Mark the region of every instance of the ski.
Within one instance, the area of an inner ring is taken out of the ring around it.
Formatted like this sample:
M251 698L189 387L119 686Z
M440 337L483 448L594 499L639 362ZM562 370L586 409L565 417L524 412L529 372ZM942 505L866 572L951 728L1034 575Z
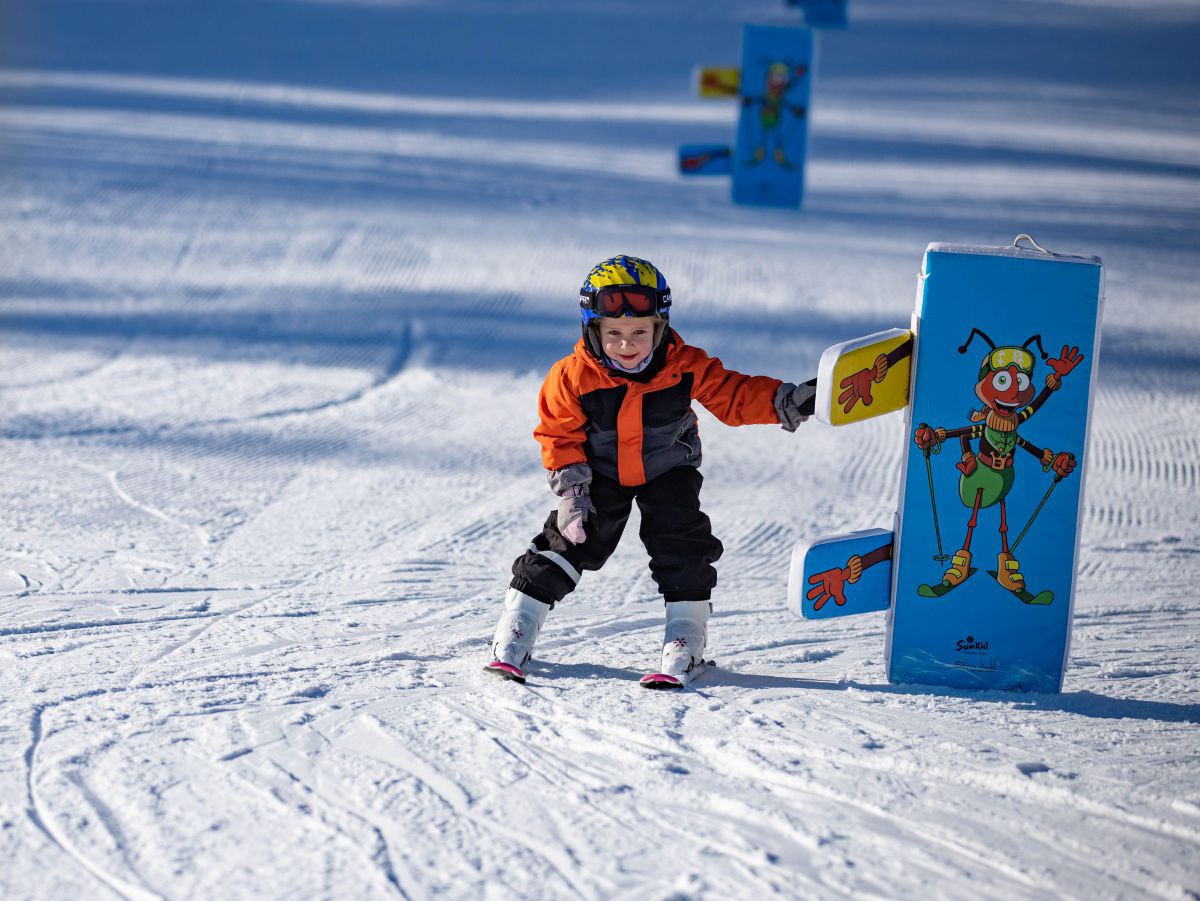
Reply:
M1024 603L1030 605L1049 605L1053 600L1054 596L1052 592L1048 590L1044 590L1036 594L1031 593L1028 589L1023 588L1012 592L1016 597ZM997 572L988 570L988 574L994 578L997 578Z
M918 595L925 597L942 597L958 586L949 584L944 581L935 585L930 585L924 584L918 585L917 591ZM965 578L958 585L962 584L974 574L977 570L976 568L970 568Z
M497 660L495 660L485 665L484 670L497 676L504 679L524 684L526 680L525 675L521 669L513 665Z
M639 683L642 687L657 690L672 690L681 689L689 685L706 672L709 667L716 665L714 660L706 660L691 667L688 671L678 674L650 673L643 676Z
M680 674L650 673L641 677L639 684L646 688L664 690L685 688L706 672L709 667L715 665L715 661L707 660L694 666L689 671ZM524 672L516 666L500 661L492 661L484 666L484 671L503 679L523 684L527 681Z

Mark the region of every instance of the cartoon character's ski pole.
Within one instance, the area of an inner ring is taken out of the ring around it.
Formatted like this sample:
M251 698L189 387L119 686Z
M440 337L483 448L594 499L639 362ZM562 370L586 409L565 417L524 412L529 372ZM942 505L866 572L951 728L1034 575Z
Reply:
M1059 482L1065 477L1062 473L1057 474L1037 507L1011 547L1010 553L1015 553L1016 549L1040 512L1042 508Z
M931 498L931 505L933 516L938 553L932 558L938 562L944 562L950 557L944 554L940 534L940 529L936 506L936 499L930 459L931 452L930 448L922 448L926 466ZM921 423L917 431L930 428L926 423Z

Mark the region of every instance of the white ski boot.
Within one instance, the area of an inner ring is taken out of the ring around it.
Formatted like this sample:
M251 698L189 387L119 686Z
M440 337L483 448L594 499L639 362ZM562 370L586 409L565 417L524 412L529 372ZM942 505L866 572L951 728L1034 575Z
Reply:
M685 677L704 664L708 622L711 606L709 600L667 602L664 644L662 651L660 675L674 677L682 683L690 680Z
M551 606L513 588L509 588L505 598L504 610L500 618L492 645L493 661L484 668L509 680L525 683L525 675L522 668L529 659L535 642Z

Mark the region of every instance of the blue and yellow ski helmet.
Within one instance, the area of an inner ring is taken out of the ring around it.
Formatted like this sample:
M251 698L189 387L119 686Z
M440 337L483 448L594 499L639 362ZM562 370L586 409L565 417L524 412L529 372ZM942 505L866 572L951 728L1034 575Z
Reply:
M654 317L657 321L655 332L656 348L666 330L671 303L671 292L665 277L651 262L627 255L618 255L596 264L588 274L581 287L579 300L584 341L590 352L599 359L604 360L595 330L588 327L605 317Z

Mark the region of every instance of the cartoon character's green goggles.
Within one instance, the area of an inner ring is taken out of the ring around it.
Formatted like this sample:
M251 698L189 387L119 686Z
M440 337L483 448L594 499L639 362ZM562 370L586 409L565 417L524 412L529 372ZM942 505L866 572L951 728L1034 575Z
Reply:
M1041 344L1040 335L1033 335L1020 346L1007 346L997 347L988 335L977 328L973 328L966 342L958 349L960 353L966 353L971 342L977 335L989 344L991 349L983 359L977 378L981 380L990 373L1007 369L1011 366L1015 366L1027 375L1031 377L1035 364L1035 356L1028 348L1029 344L1036 343L1043 359L1047 356Z
M1034 355L1023 347L1005 346L990 351L985 357L981 365L980 379L989 372L1005 370L1014 365L1027 375L1032 375L1035 363Z

